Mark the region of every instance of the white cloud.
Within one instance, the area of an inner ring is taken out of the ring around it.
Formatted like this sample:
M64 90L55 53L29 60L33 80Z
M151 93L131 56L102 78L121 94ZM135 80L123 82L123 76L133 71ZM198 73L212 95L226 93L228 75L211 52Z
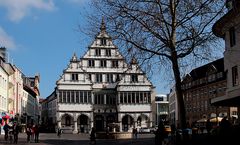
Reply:
M90 0L68 0L68 2L69 2L77 4L82 4Z
M9 49L15 49L16 47L16 45L12 37L7 34L1 26L0 27L0 47L5 47Z
M53 0L0 0L0 7L3 7L7 9L7 13L8 17L11 21L17 22L24 18L27 15L31 14L34 8L35 9L49 11L51 11L55 9L55 4L54 6Z

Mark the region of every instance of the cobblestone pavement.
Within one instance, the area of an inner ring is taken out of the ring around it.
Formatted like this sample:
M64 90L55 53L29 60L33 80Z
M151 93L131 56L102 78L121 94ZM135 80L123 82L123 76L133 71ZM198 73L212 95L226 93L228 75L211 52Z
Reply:
M89 134L61 134L63 135L59 138L56 134L52 133L41 133L39 139L40 140L39 143L35 143L33 142L27 143L26 138L27 137L25 133L21 133L20 132L19 137L18 145L89 145ZM117 139L105 140L101 139L97 140L97 145L154 145L154 135L152 134L140 134L138 139L127 139L115 140ZM11 144L10 142L6 142L4 139L4 135L0 135L0 145L7 145Z

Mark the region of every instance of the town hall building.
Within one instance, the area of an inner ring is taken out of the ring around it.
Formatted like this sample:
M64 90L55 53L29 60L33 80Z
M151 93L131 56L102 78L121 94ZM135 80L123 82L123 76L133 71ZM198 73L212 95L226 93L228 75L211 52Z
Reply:
M81 132L86 133L90 131L93 126L98 131L104 131L108 127L113 131L127 132L132 130L132 128L151 127L154 123L154 114L155 88L146 75L139 66L135 58L133 58L129 64L126 61L119 51L106 31L106 27L104 21L102 20L100 31L96 36L94 41L89 47L87 51L82 58L78 58L75 53L72 57L66 69L65 68L60 78L56 83L55 96L56 94L56 120L57 126L62 128L65 131L76 133Z

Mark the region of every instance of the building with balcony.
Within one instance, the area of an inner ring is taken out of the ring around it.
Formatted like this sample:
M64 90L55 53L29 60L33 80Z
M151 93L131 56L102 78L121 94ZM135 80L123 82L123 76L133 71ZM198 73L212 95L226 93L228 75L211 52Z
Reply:
M224 96L226 94L227 82L226 77L226 73L224 70L224 59L222 58L217 60L216 60L207 64L194 69L188 74L184 77L182 82L182 86L184 97L186 113L186 119L189 124L190 125L195 122L202 119L207 119L217 117L224 117L226 116L231 117L232 112L236 110L233 107L216 106L211 103L211 99Z
M13 94L14 88L14 79L13 81L14 70L13 66L9 63L7 61L6 53L6 48L2 47L0 49L0 120L2 120L2 118L6 119L7 122L11 117L13 117L14 99L14 92Z
M22 118L25 118L25 123L28 124L39 124L40 117L39 106L39 91L38 87L39 83L39 76L37 75L34 77L27 77L23 75L23 91L22 96L19 103L21 107L21 112L18 113L21 114L22 114Z
M0 112L2 115L2 112L7 112L8 110L8 87L9 83L8 85L9 74L6 69L5 67L6 63L5 58L5 50L3 50L4 48L0 48L3 49L1 50L0 63Z
M0 120L4 119L8 122L13 120L23 125L29 123L31 123L38 124L39 120L39 103L38 96L40 95L39 86L40 78L38 74L34 77L26 77L17 66L7 62L6 51L6 48L0 48ZM5 122L0 122L0 123L4 123Z

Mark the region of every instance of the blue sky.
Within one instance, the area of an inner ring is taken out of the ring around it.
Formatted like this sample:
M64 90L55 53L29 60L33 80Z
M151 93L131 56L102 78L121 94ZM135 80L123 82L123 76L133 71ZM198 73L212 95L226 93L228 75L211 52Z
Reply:
M86 19L83 15L85 12L90 10L88 3L88 0L0 0L0 46L4 46L8 49L9 61L16 65L26 76L33 76L38 73L40 74L40 89L41 97L45 98L51 94L54 89L56 81L58 80L63 71L67 66L74 52L76 52L77 56L81 57L93 40L93 39L78 31L78 25L87 25ZM165 94L169 92L169 89L165 85L157 86L156 76L151 79L156 81L152 83L156 86L157 93Z

